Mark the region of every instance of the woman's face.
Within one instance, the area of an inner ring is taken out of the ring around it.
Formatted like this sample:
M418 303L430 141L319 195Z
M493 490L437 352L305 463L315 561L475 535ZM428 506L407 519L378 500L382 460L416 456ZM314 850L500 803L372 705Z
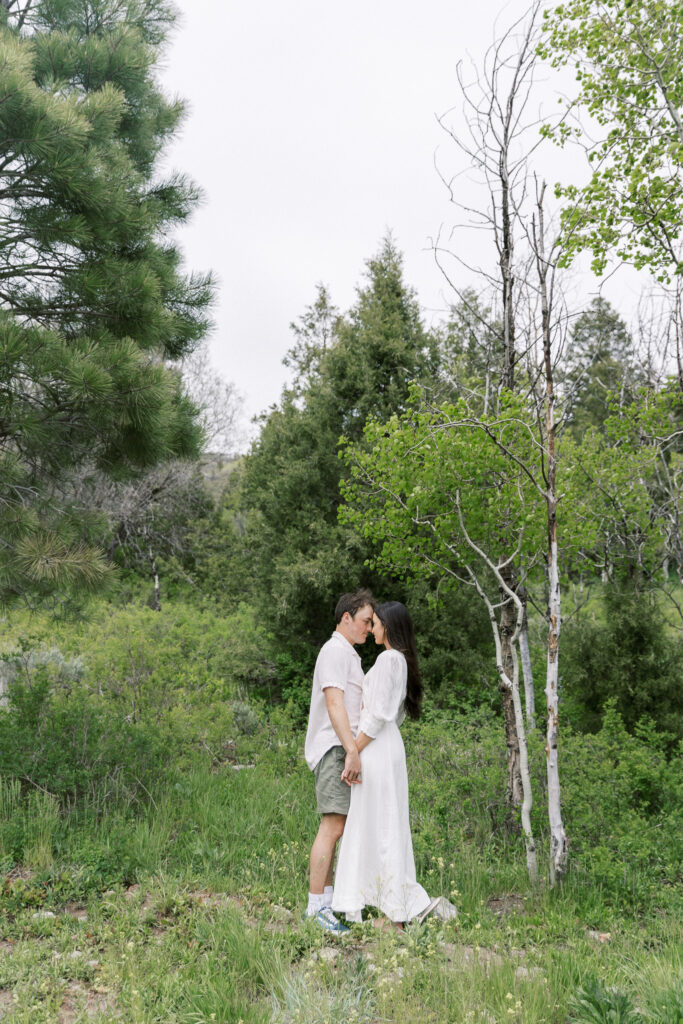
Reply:
M384 626L376 613L373 614L372 629L373 636L377 645L382 645L385 643L386 633Z

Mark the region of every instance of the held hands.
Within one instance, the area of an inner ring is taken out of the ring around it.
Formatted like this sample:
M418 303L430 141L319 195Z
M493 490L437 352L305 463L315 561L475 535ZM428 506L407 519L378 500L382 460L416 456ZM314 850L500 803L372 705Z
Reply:
M350 786L361 783L361 763L358 751L354 749L346 754L344 769L341 774L341 780Z

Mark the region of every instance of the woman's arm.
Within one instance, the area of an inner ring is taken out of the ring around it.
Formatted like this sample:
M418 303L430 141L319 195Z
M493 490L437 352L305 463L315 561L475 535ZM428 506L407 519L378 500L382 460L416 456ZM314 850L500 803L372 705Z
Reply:
M378 735L387 722L396 721L404 691L402 686L401 673L405 666L405 659L398 652L386 651L380 654L368 677L371 681L360 716L359 727L356 744L359 751ZM364 735L365 739L361 747L358 743L359 737Z
M356 737L356 746L359 753L375 738L370 736L361 731L360 730Z
M356 736L355 741L358 754L371 743L374 738L361 731ZM352 778L349 773L348 769L345 767L341 774L341 780L345 782L349 785L362 783L362 775L360 772Z

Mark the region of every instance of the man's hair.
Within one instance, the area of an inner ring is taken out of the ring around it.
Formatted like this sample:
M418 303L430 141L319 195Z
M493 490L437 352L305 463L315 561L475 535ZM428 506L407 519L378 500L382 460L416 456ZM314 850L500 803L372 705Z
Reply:
M335 608L335 619L337 626L341 621L344 615L347 611L352 618L354 618L359 609L366 605L370 605L374 610L375 601L371 592L367 589L360 589L352 593L347 593L341 596Z

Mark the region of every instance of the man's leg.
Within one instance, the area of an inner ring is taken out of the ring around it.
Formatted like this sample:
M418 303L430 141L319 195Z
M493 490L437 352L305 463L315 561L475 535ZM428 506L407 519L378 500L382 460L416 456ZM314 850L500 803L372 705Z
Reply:
M317 810L321 815L320 826L311 850L309 865L310 883L306 915L317 919L319 925L332 933L341 934L349 929L338 921L330 909L333 896L332 884L335 854L337 843L343 832L350 803L350 791L348 786L340 780L345 761L345 750L340 744L327 751L315 769Z
M310 870L310 886L309 890L311 894L323 894L325 886L332 884L335 852L337 843L343 832L346 821L346 815L332 813L322 815L319 829L311 850L309 866Z

